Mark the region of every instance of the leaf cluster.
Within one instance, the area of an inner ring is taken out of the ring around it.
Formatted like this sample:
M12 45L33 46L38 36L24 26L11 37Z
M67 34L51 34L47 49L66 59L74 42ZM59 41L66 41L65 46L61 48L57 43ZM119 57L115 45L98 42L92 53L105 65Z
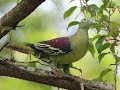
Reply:
M89 0L80 0L81 5L80 9L80 13L83 13L85 17L89 17L93 18L95 22L91 28L96 30L96 35L89 39L89 43L90 43L89 48L90 54L91 52L92 56L94 56L97 50L99 62L101 62L101 61L104 57L105 56L109 54L113 56L117 62L118 64L120 61L120 57L117 55L118 49L116 49L120 44L120 40L118 38L120 37L119 35L120 31L119 27L120 29L120 24L116 22L111 21L111 18L114 13L119 12L120 14L120 6L116 3L111 0L100 0L102 1L102 5L100 6L95 5L97 4L88 4ZM76 9L78 9L77 6L73 6L71 7L67 10L66 11L64 14L64 19L68 18L72 15L73 15ZM103 70L97 79L102 80L103 76L107 74L109 72L113 70L106 68L108 69ZM71 21L68 25L67 29L73 26L78 25L80 21L72 20L74 21ZM70 3L71 3L75 0L71 0Z

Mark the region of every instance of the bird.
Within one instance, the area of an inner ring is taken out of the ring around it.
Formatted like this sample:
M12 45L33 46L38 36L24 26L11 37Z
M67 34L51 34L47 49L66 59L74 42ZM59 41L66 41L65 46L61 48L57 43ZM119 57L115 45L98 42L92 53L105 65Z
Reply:
M87 52L89 47L89 40L88 31L92 24L93 24L93 20L90 18L84 18L80 21L79 26L76 33L70 36L64 37L60 37L48 40L35 43L28 43L24 46L26 46L30 48L30 52L26 52L28 51L23 49L12 46L6 46L9 48L17 51L24 52L24 50L27 55L29 53L32 52L32 55L38 58L43 61L53 65L56 67L58 67L62 68L64 73L66 74L70 74L70 70L69 69L73 62L75 62L83 58Z
M33 49L35 53L34 52L34 56L36 56L43 61L50 62L54 62L55 66L62 66L63 70L65 74L69 74L70 72L69 68L72 63L77 61L83 58L87 52L88 51L89 43L88 30L91 26L93 22L93 20L92 19L88 19L84 18L84 20L83 18L79 24L79 27L77 31L74 35L66 37L60 37L49 40L39 42L32 44L30 43L25 46L27 46Z

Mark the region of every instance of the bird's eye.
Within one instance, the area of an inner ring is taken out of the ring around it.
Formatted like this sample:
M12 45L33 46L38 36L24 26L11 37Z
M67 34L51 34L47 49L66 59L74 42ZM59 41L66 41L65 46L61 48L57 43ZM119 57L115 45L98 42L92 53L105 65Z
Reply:
M87 20L87 18L84 18L83 21L86 22Z

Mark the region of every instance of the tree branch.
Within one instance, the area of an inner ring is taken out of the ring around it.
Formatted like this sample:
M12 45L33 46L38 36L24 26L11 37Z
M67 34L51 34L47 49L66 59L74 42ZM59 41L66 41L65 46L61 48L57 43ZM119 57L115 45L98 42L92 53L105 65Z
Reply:
M25 80L32 81L39 83L48 85L57 87L62 88L64 88L70 90L82 90L81 88L81 84L84 84L82 85L84 88L84 90L114 90L114 85L108 83L102 82L97 82L89 80L86 80L81 78L70 76L65 75L59 76L59 77L52 74L51 73L51 72L40 69L35 69L31 71L30 71L24 67L22 66L18 66L14 63L7 59L3 60L0 60L0 76L7 76L21 79Z
M6 48L17 51L22 53L29 54L33 54L34 56L34 52L33 49L30 48L30 47L23 45L25 46L22 46L18 45L20 46L12 45L8 44L6 47Z
M10 30L6 30L2 31L3 28L6 27L12 27L13 29L17 27L16 26L20 21L24 19L30 14L32 13L30 12L33 12L39 5L45 1L46 0L23 0L19 3L7 13L0 19L0 39L6 35Z

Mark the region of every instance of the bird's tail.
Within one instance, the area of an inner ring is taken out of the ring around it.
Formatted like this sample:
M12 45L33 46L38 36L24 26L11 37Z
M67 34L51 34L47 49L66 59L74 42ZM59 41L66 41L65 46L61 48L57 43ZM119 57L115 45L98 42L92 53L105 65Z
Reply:
M22 46L12 45L7 45L6 48L17 51L23 53L28 54L32 54L33 52L33 51L30 47L26 46Z

